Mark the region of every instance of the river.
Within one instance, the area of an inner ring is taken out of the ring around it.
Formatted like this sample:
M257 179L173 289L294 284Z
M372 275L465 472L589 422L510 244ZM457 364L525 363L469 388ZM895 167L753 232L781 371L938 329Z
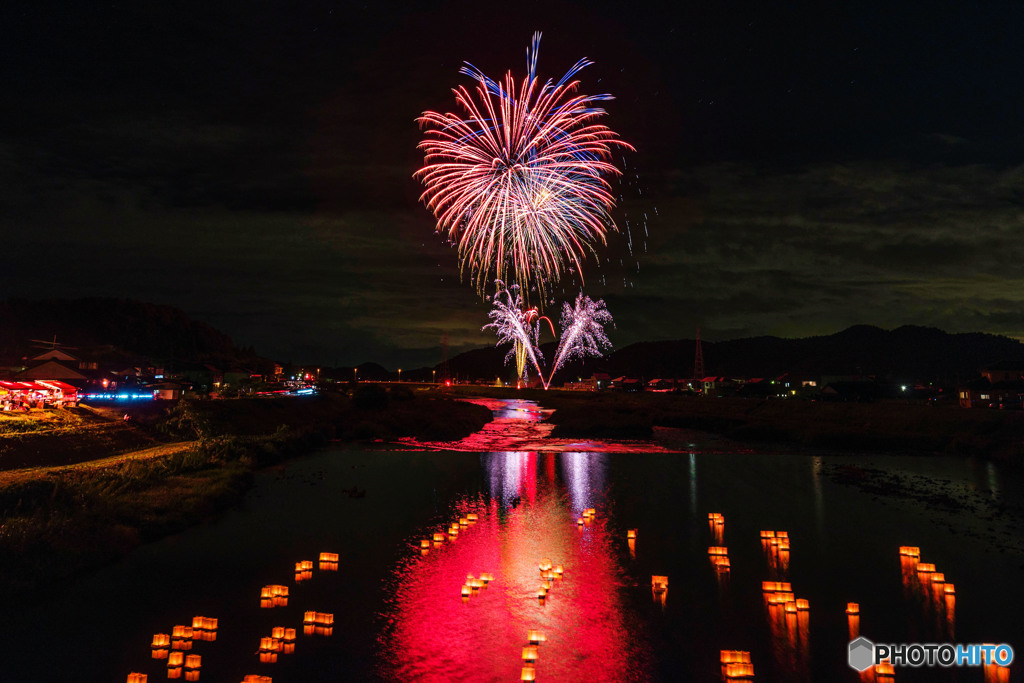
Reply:
M3 612L0 681L125 681L129 672L147 673L150 681L168 679L167 660L152 658L152 637L203 616L218 618L215 641L193 639L185 653L201 656L197 680L232 683L251 673L276 681L514 681L530 666L539 681L721 681L721 650L749 651L756 681L871 681L846 666L851 628L876 642L1024 643L1024 559L1019 518L1003 509L1021 500L1021 475L968 459L764 452L735 447L695 433L688 452L670 452L649 443L552 440L541 408L524 401L490 401L496 421L479 435L453 444L402 443L373 450L341 444L260 473L242 505L199 527L140 548L124 560L56 589L41 605ZM897 681L988 681L981 669L897 669ZM767 604L762 581L789 581L795 598L808 600L809 610L792 613ZM263 663L257 651L276 626L298 629L293 651ZM915 572L916 561L933 564L956 589L950 596ZM311 611L334 615L332 630L304 634L304 615ZM272 584L288 587L287 605L261 607L261 589ZM546 559L564 570L540 601L541 563ZM533 663L523 663L530 629L544 632ZM788 532L789 553L761 539L761 531ZM462 584L486 572L494 578L463 599ZM729 572L714 568L711 547L727 547ZM322 551L339 554L336 572L318 564ZM920 560L900 559L899 546L920 547ZM668 577L667 591L652 591L654 575ZM313 562L309 577L296 576L295 563ZM856 625L845 613L848 602L860 603ZM1019 662L996 675L1022 677ZM437 532L446 540L419 548ZM720 514L725 524L709 523L710 513Z

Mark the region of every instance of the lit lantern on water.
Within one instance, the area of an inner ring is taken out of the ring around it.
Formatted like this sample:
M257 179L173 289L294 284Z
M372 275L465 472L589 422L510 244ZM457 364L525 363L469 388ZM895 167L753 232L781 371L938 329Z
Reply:
M549 558L543 558L540 560L539 567L540 571L548 571L552 569L552 564Z
M420 542L420 548L423 549L429 549L432 542L428 539L422 539Z
M337 553L321 552L319 556L319 562L338 563L339 561L339 556ZM309 568L312 568L311 563Z
M523 666L521 674L521 681L532 681L536 680L536 672L535 667L531 666Z
M271 637L275 639L282 640L284 639L285 627L273 627L271 630Z
M806 599L796 599L796 605L797 609L801 611L805 611L809 610L809 601Z
M538 647L533 645L523 646L522 657L523 662L535 662L538 658Z
M433 533L433 539L434 543L442 543L447 539L443 533Z
M177 625L173 627L172 633L172 637L178 639L191 639L193 635L193 631L192 627L181 625Z
M470 581L469 584L474 591L478 591L486 585L484 581L479 578L475 578Z
M753 664L747 662L739 662L735 663L730 663L725 665L725 675L726 679L737 679L750 678L754 676Z
M750 654L748 651L728 650L721 650L720 662L723 664L736 663L751 663Z
M133 672L128 674L127 683L147 683L148 679L148 674L138 673Z
M898 553L902 556L911 557L920 557L920 547L901 546Z
M481 581L483 581L485 585L494 579L493 575L489 573L481 573L480 577L479 577Z
M267 676L249 674L244 676L242 683L272 683L272 678Z
M479 517L476 513L468 513L467 518L470 523L474 523L478 521Z
M945 583L943 591L945 595L955 595L955 585L952 583Z
M716 571L723 572L729 571L731 566L729 558L724 556L714 556L712 559L713 564L716 570Z
M761 530L760 535L761 539L769 539L775 537L775 532L771 530Z
M847 603L846 614L849 615L859 615L859 603L851 602Z
M564 572L564 569L562 565L556 565L553 569L556 578L561 579Z
M787 593L792 592L791 583L787 582L769 581L762 581L762 588L764 592L780 592Z
M916 566L916 570L918 574L927 574L934 573L936 570L934 563L922 563L918 562Z
M459 533L459 526L457 525L453 525L449 528L448 532L449 536L453 537L457 537Z
M635 529L631 529L627 530L627 539L630 540L635 540L637 536L637 530Z
M891 663L887 662L881 662L881 663L874 665L874 672L877 680L885 679L886 680L892 680L895 676L895 670Z
M582 517L581 517L577 519L577 525L579 528L583 528L586 520Z
M463 584L461 588L461 595L463 598L467 598L471 596L472 592L472 588L467 584Z
M708 554L714 556L724 556L728 554L727 547L716 546L712 546L708 548Z
M458 524L462 527L467 527L469 526L469 522L468 518L460 518L458 522Z
M533 645L537 645L543 642L546 642L546 638L542 632L538 630L534 630L530 629L528 633L527 639L529 643Z
M190 654L185 657L184 666L189 669L196 669L201 668L201 656L197 654Z
M180 652L171 652L168 658L168 667L179 667L183 666L184 662L184 653Z
M596 516L596 509L594 508L588 508L583 513L584 517L590 517L592 518Z
M668 576L652 575L652 590L656 593L660 593L667 590L668 582Z
M932 584L945 584L945 578L944 573L935 572L931 574L931 580Z
M151 647L155 649L165 649L170 647L171 638L169 634L154 634Z
M259 654L259 661L262 663L276 663L278 659L278 654L275 652L269 652L261 651Z

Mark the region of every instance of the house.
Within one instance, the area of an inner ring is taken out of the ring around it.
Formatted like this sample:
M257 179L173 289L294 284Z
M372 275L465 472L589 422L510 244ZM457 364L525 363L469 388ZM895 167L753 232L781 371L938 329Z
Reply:
M17 379L22 380L48 379L85 383L89 380L87 375L68 366L66 361L54 359L45 359L40 363L24 370L17 374Z
M1002 360L986 367L981 370L981 375L993 385L999 382L1014 381L1021 381L1024 376L1024 361L1008 360Z
M960 406L967 408L980 408L1020 409L1024 406L1024 380L1013 380L992 382L985 376L962 385L957 390Z

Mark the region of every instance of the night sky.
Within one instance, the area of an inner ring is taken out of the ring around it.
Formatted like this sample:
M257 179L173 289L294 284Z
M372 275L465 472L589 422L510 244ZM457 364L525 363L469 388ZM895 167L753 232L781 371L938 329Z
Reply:
M485 304L458 275L456 252L438 236L412 175L422 161L416 117L424 110L454 111L451 87L472 82L457 73L463 59L493 76L523 72L531 32L542 29L539 72L557 79L581 56L596 62L581 74L584 93L612 92L605 123L638 149L615 162L625 168L615 220L632 237L616 236L586 272L588 295L604 297L617 323L609 335L617 347L641 340L692 338L697 325L710 341L766 334L793 337L832 333L853 324L936 326L951 332L981 331L1024 337L1024 205L1024 82L1021 3L931 3L518 2L147 2L7 2L0 11L0 68L5 92L0 113L0 276L6 297L115 296L174 305L269 357L341 366L373 360L392 368L437 364L444 334L453 353L490 344ZM580 284L565 280L565 297Z

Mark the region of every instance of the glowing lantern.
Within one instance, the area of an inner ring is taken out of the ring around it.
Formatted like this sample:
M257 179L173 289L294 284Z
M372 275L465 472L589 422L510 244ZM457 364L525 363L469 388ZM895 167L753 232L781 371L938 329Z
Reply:
M549 558L543 558L540 560L539 567L540 571L548 571L552 569L552 564Z
M787 582L766 581L762 582L763 592L780 592L787 593L792 591L791 583Z
M434 533L433 536L433 541L436 543L440 543L444 541L446 537L443 533Z
M538 600L542 602L546 599L547 595L547 589L542 587L537 591L537 596Z
M592 508L589 508L584 511L583 515L586 517L592 517L596 516L596 509Z
M728 554L726 547L716 546L712 546L708 548L708 554L714 556L724 556Z
M542 632L538 630L529 630L527 639L530 644L535 645L546 641L546 638Z
M944 574L936 572L931 574L931 582L934 584L945 584L945 579Z
M292 628L285 628L284 631L283 640L287 642L290 641L294 641L296 638L296 629Z
M731 566L729 558L724 556L715 556L711 558L716 571L723 572L729 571Z
M458 522L461 527L467 527L469 526L469 522L468 518L460 518Z
M663 592L667 590L668 582L668 577L666 576L652 575L652 589L655 593L659 593Z
M894 677L895 673L894 668L891 663L884 661L874 666L874 671L877 676L883 676Z
M809 610L809 601L805 599L798 599L794 602L796 603L796 608L801 611L805 611Z
M459 532L459 527L457 524L451 526L448 531L449 535L453 537L458 536Z
M164 648L169 648L171 640L169 634L155 634L151 643L151 647L155 649Z
M315 624L323 626L332 626L334 621L334 617L333 613L321 613L317 612L315 618Z
M627 539L634 540L636 539L637 535L637 530L635 529L631 529L627 530Z
M420 548L423 549L429 549L431 544L430 540L428 539L424 539L420 541Z
M259 654L259 659L261 663L276 663L278 659L278 654L275 652L269 652L261 651Z
M486 584L494 580L493 574L488 573L482 573L479 578Z
M577 519L577 524L579 527L583 527L585 522L585 518L581 517Z
M955 585L952 583L944 583L944 594L949 595L955 595Z
M467 516L468 521L472 523L474 523L478 521L478 515L475 513L469 513Z
M315 625L311 623L306 623L303 627L303 631L304 635L311 636L309 635L314 635L315 631Z
M271 637L275 639L283 640L285 631L284 627L273 627L271 630Z
M754 673L752 664L748 662L737 662L733 663L729 663L725 665L725 677L728 679L748 678L753 677Z
M127 683L147 683L148 679L148 675L146 674L132 672L128 674Z
M168 667L181 667L184 663L184 653L180 652L171 652L168 659Z
M190 669L197 669L201 667L201 656L197 654L190 654L185 657L184 666Z
M760 533L760 537L763 539L769 539L775 537L775 532L770 530L762 530Z
M339 556L337 553L333 553L321 552L319 558L319 562L335 563L339 563ZM310 569L312 568L311 563L309 568Z
M475 578L468 582L470 587L475 591L479 590L485 586L485 582L479 578Z
M177 625L173 627L172 634L172 638L191 639L193 635L193 629L190 627L182 625Z
M538 657L538 650L537 646L529 645L531 646L524 646L522 653L522 660L525 662L535 662Z
M249 674L244 676L242 683L272 683L272 678L267 676Z
M934 573L936 570L935 565L931 563L917 563L916 569L919 574L925 574Z
M847 604L846 613L848 615L859 615L859 603L851 602Z
M795 614L798 610L796 601L789 601L784 604L784 609L787 614Z
M523 666L521 674L521 681L532 681L536 680L536 674L535 667L531 666Z
M748 651L726 650L721 650L721 656L720 660L722 664L739 663L751 663L750 654Z
M911 557L920 557L920 547L901 546L898 553L902 556Z

